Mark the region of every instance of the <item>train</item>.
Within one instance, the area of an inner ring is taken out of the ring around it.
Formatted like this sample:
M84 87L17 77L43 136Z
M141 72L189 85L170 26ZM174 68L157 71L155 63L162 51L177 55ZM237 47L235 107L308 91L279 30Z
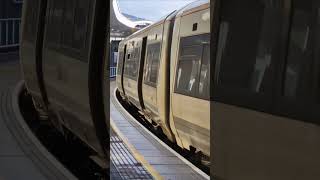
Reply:
M156 128L161 130L168 139L182 148L194 153L200 153L203 160L208 160L210 156L210 98L209 85L210 69L209 65L210 57L210 1L206 0L201 0L189 4L181 9L177 10L166 16L157 22L131 35L120 42L116 78L117 90L124 101L137 108L139 112L143 115L148 123Z
M212 0L211 2L202 0L192 3L144 29L139 31L120 42L116 81L117 91L123 100L138 110L154 128L160 128L170 141L187 150L200 153L210 158L210 177L217 179L237 179L241 180L256 179L319 179L320 148L319 74L319 9L320 5L319 1L287 0L274 1L260 0Z
M108 168L109 150L109 101L105 98L109 96L109 86L108 53L107 56L109 34L107 34L109 5L105 0L24 0L23 7L21 28L20 57L21 66L23 77L27 91L31 95L35 108L41 117L47 117L61 133L66 134L70 132L82 141L92 149L92 157L104 168Z

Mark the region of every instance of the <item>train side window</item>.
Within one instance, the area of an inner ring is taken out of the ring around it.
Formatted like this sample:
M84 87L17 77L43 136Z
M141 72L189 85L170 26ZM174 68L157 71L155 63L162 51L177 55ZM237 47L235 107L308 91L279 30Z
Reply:
M77 5L76 6L74 22L73 37L73 48L80 50L84 49L86 45L86 39L88 24L88 19L89 1L83 0L80 0L76 1Z
M28 1L27 3L26 18L25 16L26 20L27 23L23 24L25 25L24 30L24 39L29 41L34 42L36 38L37 25L38 17L37 19L38 11L38 6L39 2L37 1Z
M195 96L197 86L199 77L198 78L201 59L202 48L199 44L195 46L183 47L179 57L178 70L177 68L176 92L187 95Z
M199 87L198 92L199 97L206 99L209 99L210 95L209 93L209 89L210 83L209 85L210 71L210 44L205 44L207 45L204 45L202 57L200 73Z
M279 47L282 29L283 11L283 1L249 0L241 1L235 0L226 0L221 3L220 15L221 14L215 69L215 83L213 92L215 100L237 105L256 108L262 110L269 111L273 87L273 80L275 75L276 61L279 57Z
M48 41L51 45L56 44L53 46L58 46L60 43L61 37L61 33L62 29L58 27L61 27L63 12L64 1L56 0L51 0L50 3L51 9L50 7L49 16L49 20L47 28L46 27Z
M160 57L160 50L161 46L160 42L156 43L155 43L147 45L147 54L145 67L145 71L144 82L149 85L155 87L157 83L159 67Z
M289 38L289 44L285 74L284 89L284 96L291 98L298 99L302 99L305 101L319 101L319 67L320 63L319 56L319 43L320 11L319 12L320 2L317 6L315 1L307 3L301 0L294 0L294 7L292 17L291 30Z
M75 2L74 0L69 0L65 1L64 13L63 18L63 26L62 41L62 45L65 47L72 47L73 43L72 44L73 38L73 30L75 15L75 10L74 6Z
M277 95L274 101L273 107L275 114L291 118L296 120L305 121L309 123L320 124L320 110L319 112L320 104L320 92L319 94L320 86L319 78L320 68L320 53L320 2L317 0L303 1L305 0L292 0L291 12L290 13L291 18L290 19L291 22L288 26L288 37L286 53L286 59L284 59L283 68L279 70L281 86L277 88Z
M197 35L180 38L179 54L177 66L175 85L175 92L181 94L189 96L207 99L209 98L209 80L210 72L209 65L210 53L209 48L210 34L203 34L201 35Z

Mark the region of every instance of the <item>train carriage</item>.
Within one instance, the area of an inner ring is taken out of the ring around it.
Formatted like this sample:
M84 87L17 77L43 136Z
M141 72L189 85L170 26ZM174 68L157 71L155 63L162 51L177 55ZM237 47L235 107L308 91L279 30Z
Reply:
M47 115L56 127L64 133L71 132L93 149L93 155L105 161L109 155L108 149L109 145L108 133L109 129L107 121L107 117L109 117L108 102L105 97L109 95L107 85L107 56L105 56L107 16L107 5L105 1L99 0L70 0L66 1L62 0L24 0L22 23L22 37L20 50L21 58L21 64L26 86L28 91L31 95L35 106L38 111ZM102 165L107 167L108 163Z
M209 74L210 24L210 14L209 1L204 0L195 2L188 5L180 10L173 12L157 22L141 30L130 36L120 43L119 53L124 55L123 59L119 59L118 68L119 73L123 68L125 72L117 74L117 85L121 95L131 104L137 107L150 123L156 127L160 127L162 131L171 141L176 143L183 148L190 150L196 149L196 152L201 152L206 156L210 156L210 124L209 113L210 109L209 92ZM194 84L189 93L187 85L191 83ZM139 56L136 56L133 49L139 49ZM131 73L135 74L134 80L127 75ZM194 93L200 94L194 97ZM136 64L132 65L134 60Z

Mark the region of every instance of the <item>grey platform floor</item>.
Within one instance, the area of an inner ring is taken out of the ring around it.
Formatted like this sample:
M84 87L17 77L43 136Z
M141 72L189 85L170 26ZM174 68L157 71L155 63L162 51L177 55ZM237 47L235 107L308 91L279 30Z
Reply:
M160 178L173 180L176 179L182 180L197 179L207 179L210 177L205 175L195 167L190 166L184 161L176 154L171 151L164 145L158 141L153 137L142 127L138 123L138 122L128 115L122 107L117 101L114 95L114 91L116 87L115 81L111 81L110 88L110 115L112 120L117 128L127 139L127 140L144 159L149 167L150 166L160 177Z
M0 66L0 179L6 180L35 179L77 179L51 156L45 154L48 153L38 141L34 141L35 139L31 132L25 131L25 127L20 123L22 118L16 112L18 105L13 103L14 88L21 79L20 67L17 55L12 57L16 57L16 59L2 61L1 57Z

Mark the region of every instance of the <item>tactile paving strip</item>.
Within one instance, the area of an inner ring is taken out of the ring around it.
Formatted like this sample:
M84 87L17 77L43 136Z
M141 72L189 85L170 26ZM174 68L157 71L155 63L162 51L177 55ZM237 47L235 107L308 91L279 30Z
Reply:
M152 175L144 168L142 164L135 159L129 150L121 139L117 135L112 129L111 131L110 142L110 146L111 160L115 167L115 169L119 175L122 179L153 179Z

